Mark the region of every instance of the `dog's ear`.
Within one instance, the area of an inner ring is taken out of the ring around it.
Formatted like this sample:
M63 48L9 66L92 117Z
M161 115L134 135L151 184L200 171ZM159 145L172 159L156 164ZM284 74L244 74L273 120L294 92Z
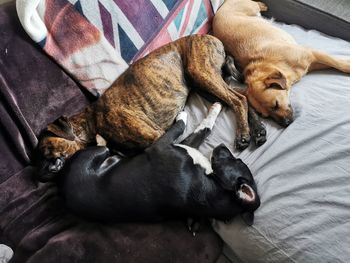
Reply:
M215 176L213 177L222 188L227 190L229 191L233 191L235 182L231 181L230 177L226 176L225 175L225 167L227 167L227 160L230 159L234 159L234 157L230 151L224 144L221 144L214 148L214 149L212 153L211 162L213 171L214 171Z
M270 88L277 89L286 90L287 88L287 82L286 78L280 71L276 70L267 77L264 82L266 88Z
M75 140L75 137L73 129L66 117L61 117L52 123L47 126L47 131L48 131L59 137L69 140Z
M214 148L212 155L212 162L220 162L220 160L226 159L232 157L230 158L234 158L234 157L228 148L222 143L223 144L221 144Z

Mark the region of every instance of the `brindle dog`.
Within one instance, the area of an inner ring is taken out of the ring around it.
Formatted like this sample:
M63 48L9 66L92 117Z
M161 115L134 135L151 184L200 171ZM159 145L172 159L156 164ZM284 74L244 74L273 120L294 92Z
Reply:
M247 98L229 87L222 78L222 69L225 64L225 53L223 45L217 38L209 35L192 35L163 46L131 65L99 99L79 113L69 118L62 117L47 127L47 131L39 143L39 149L45 158L50 161L49 171L56 172L62 167L63 161L79 150L96 142L95 135L99 134L106 139L111 147L120 151L125 151L146 148L163 135L166 130L171 126L179 112L183 109L192 86L193 86L214 96L233 109L237 117L236 148L243 151L250 143L250 132L248 124ZM231 74L235 74L232 60L226 60L226 67ZM254 133L253 137L264 137L264 134Z

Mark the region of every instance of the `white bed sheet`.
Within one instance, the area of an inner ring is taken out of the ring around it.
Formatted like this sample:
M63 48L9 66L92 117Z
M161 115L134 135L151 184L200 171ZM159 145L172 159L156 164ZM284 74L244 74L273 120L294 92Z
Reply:
M251 227L246 226L238 216L229 224L215 222L214 227L217 232L242 262L350 262L350 76L333 70L327 70L309 74L294 86L291 93L291 99L295 114L295 121L287 128L280 128L272 122L266 121L268 135L266 143L258 149L251 147L240 153L233 149L235 122L234 114L228 108L221 113L212 134L199 149L209 157L213 147L223 142L239 157L248 164L256 180L262 204L255 214L255 224ZM350 59L350 44L342 40L329 37L315 31L306 31L297 26L276 24L294 36L298 43L313 47L338 57ZM189 114L189 124L186 134L193 130L205 115L210 104L194 94L185 109Z

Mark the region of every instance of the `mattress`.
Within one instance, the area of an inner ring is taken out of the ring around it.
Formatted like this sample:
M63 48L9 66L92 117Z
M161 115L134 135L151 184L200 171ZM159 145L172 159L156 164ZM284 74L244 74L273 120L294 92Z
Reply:
M212 133L199 149L209 157L213 147L223 142L240 158L249 166L255 178L261 199L261 207L256 211L254 225L250 227L245 225L239 216L228 224L214 220L213 227L241 262L350 262L350 76L333 70L325 70L308 74L302 80L295 84L291 92L291 100L295 115L295 121L285 129L268 120L264 120L268 134L266 143L257 149L252 145L241 153L234 149L235 114L229 109L224 109L219 117ZM318 49L340 58L350 58L350 43L324 35L316 31L306 31L296 25L275 24L292 35L298 43ZM186 110L189 114L189 123L184 136L192 131L205 116L210 104L194 93L189 100Z

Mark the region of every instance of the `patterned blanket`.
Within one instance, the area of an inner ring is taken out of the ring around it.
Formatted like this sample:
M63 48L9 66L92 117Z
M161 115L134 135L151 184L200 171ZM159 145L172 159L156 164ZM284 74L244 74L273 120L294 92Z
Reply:
M213 16L213 8L217 8L217 0L213 0L213 7L210 0L93 0L16 0L17 12L22 25L31 38L41 46L45 52L57 62L84 87L97 96L101 95L130 64L155 49L169 42L190 34L206 33L210 30L211 20Z

